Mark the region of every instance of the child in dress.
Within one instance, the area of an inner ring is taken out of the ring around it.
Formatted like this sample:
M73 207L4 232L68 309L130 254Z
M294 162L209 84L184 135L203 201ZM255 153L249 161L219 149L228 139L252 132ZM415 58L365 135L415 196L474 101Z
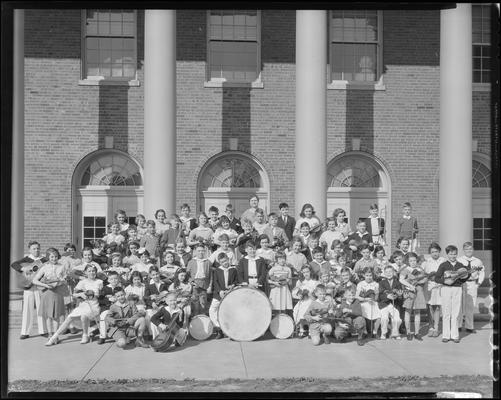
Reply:
M234 246L236 242L238 236L237 232L230 227L230 222L227 216L223 215L220 219L220 226L216 230L213 236L215 245L221 246L221 237L223 234L227 236L228 240L230 246Z
M58 250L54 248L49 248L46 253L47 262L40 267L33 278L32 283L40 288L42 292L40 296L40 306L38 310L38 315L42 317L46 320L48 331L48 336L52 336L54 332L58 330L60 320L65 316L66 310L64 301L64 297L70 293L66 283L66 269L59 261L60 256Z
M304 264L299 273L299 278L292 292L292 296L297 302L293 309L293 316L295 324L299 331L298 336L301 338L305 337L308 329L308 324L304 318L305 313L313 300L312 296L315 288L320 283L316 280L312 279L310 266Z
M467 333L476 333L473 322L474 309L476 304L478 288L482 283L485 277L485 269L482 261L478 258L473 256L473 245L470 241L463 244L464 256L458 258L458 261L467 267L467 269L471 270L471 274L467 281L463 284L462 305L459 316L458 329L461 332L463 324L463 318Z
M137 227L137 231L138 239L139 241L145 233L146 235L147 230L146 225L146 219L144 215L140 214L138 214L135 219L135 223Z
M284 311L292 317L292 296L289 287L291 283L292 274L290 267L286 265L286 255L282 252L278 252L276 255L276 261L268 272L268 283L271 289L269 295L273 310Z
M133 241L128 244L128 247L127 256L123 258L122 262L123 262L124 267L126 267L130 268L131 266L140 262L140 254L138 253L139 247L140 247L138 242Z
M256 256L262 258L266 261L268 265L271 265L275 260L275 252L270 248L269 247L270 244L269 239L267 235L263 234L258 237L259 248L258 248L256 252Z
M412 208L410 202L403 203L403 215L398 219L397 224L398 227L397 232L397 237L402 238L408 239L410 242L410 251L415 252L418 247L418 242L417 235L419 231L417 220L417 218L411 215Z
M141 248L145 248L148 252L151 259L152 263L154 263L159 255L160 247L160 236L156 230L156 223L152 220L148 220L146 225L147 227L147 231L145 235L141 238L139 244Z
M111 225L111 232L103 237L104 242L109 245L116 242L117 246L121 246L125 241L125 237L120 233L120 224L117 222L113 222Z
M310 203L304 204L300 213L300 218L297 220L295 228L295 236L300 232L301 226L305 221L308 225L310 230L322 224L319 218L315 214L314 208Z
M135 294L138 298L137 309L145 309L144 294L145 296L145 284L143 283L143 279L141 273L137 271L131 272L130 284L125 289L125 294L127 297L131 294Z
M417 265L418 258L417 253L409 252L406 261L407 267L401 270L399 279L404 288L404 301L403 305L405 312L404 320L407 333L407 340L412 340L413 336L417 340L422 341L422 338L420 334L420 311L427 308L423 289L426 279L425 277L417 279L414 277L424 275L423 269ZM411 315L414 310L414 322L415 334L413 334L411 327Z
M191 301L193 293L193 284L190 282L188 274L186 269L181 268L176 271L173 283L169 287L169 292L174 292L180 298L189 299L187 303L183 308L185 314L187 319L189 320L192 313L193 304ZM195 308L195 312L198 313L198 308Z
M345 222L346 214L346 213L343 209L339 208L336 208L333 213L333 217L336 222L336 230L342 234L343 236L342 242L347 242L349 236L352 232L351 228L348 223Z
M332 300L326 298L326 291L323 285L319 284L314 291L314 299L306 311L304 317L309 324L309 332L313 346L319 345L321 340L320 335L322 335L325 344L329 344L330 340L329 336L332 332L332 324L325 318L334 315L334 309L335 305Z
M291 250L289 251L286 250L287 262L291 267L292 271L293 283L293 287L296 283L295 280L299 273L303 267L308 265L308 261L303 253L301 253L302 243L301 239L299 237L295 237L291 243Z
M326 273L329 274L331 266L329 262L324 259L324 255L322 247L318 246L319 247L314 248L312 252L313 260L309 264L313 274L314 278L318 279L321 275Z
M381 314L377 301L379 297L379 285L374 279L373 270L368 266L363 272L364 280L359 282L356 289L356 297L361 303L363 316L366 320L368 326L370 325L372 329L369 335L373 338L377 338L377 332L380 326Z
M187 244L192 247L196 245L201 242L206 243L208 247L212 246L213 238L213 231L208 223L208 219L207 215L203 212L201 212L198 219L199 221L198 227L190 231L190 233L188 237ZM207 250L211 250L209 247Z
M374 267L375 279L376 282L378 282L383 278L381 278L384 272L385 267L390 264L385 254L384 246L380 245L376 245L373 252L373 258L376 262L376 266Z
M447 260L444 257L440 256L441 249L438 243L434 242L430 244L428 251L431 256L422 264L422 268L429 278L424 286L424 295L429 308L429 314L430 321L429 325L430 327L428 337L439 337L440 306L441 302L440 297L440 291L441 285L434 281L434 277L440 265Z
M158 209L155 213L155 225L154 224L156 234L160 237L166 230L170 228L170 223L167 222L167 218L165 210L161 209ZM148 220L147 224L147 226L149 222Z
M327 219L327 230L321 234L320 239L320 244L325 250L330 251L335 240L340 243L343 238L343 234L336 229L336 220L332 217Z
M116 252L111 255L111 266L105 271L108 273L112 271L116 272L118 274L121 285L125 285L130 278L130 272L132 269L132 267L124 266L122 263L122 257L120 253Z

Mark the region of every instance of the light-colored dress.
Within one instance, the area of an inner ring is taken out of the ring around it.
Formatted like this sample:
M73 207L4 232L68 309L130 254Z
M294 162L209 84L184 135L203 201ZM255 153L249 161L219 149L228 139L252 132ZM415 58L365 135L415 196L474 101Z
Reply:
M361 292L366 292L370 290L374 291L375 295L375 301L361 301L362 315L363 317L368 319L373 320L380 318L381 314L377 301L379 290L379 284L375 281L368 283L364 280L357 284L356 292L356 296L360 296Z
M289 265L293 268L296 273L300 272L302 267L306 265L308 265L308 263L307 259L303 253L295 253L291 251L290 252L286 252L286 260Z
M415 295L408 297L406 297L404 293L404 297L403 308L410 310L417 310L426 309L427 306L422 285L418 285L414 288L416 288ZM400 275L400 282L407 279L412 273L414 269L413 269L408 266L401 270Z
M270 289L270 293L269 297L272 304L272 309L277 310L285 310L293 308L292 303L292 297L290 289L288 284L279 286L275 286ZM269 280L271 276L278 276L288 278L290 283L291 275L291 269L286 266L281 266L276 264L269 270L268 274Z
M91 300L87 300L81 301L77 307L68 315L71 317L80 317L83 315L91 319L98 317L100 313L100 309L98 301L98 297L103 288L103 282L98 279L92 280L87 278L78 282L75 288L75 291L83 291L92 290L94 293L94 298Z
M426 302L431 305L441 305L440 289L442 285L434 281L434 279L428 279L424 286L424 294ZM440 264L446 261L446 259L440 256L436 261L431 257L424 262L421 266L427 274L437 271Z

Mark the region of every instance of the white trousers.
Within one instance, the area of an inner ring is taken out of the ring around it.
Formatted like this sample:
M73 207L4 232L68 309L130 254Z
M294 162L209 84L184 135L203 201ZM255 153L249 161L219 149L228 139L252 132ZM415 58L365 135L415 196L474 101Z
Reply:
M146 320L146 325L149 330L150 334L151 334L153 339L159 334L159 330L157 326L151 322L151 317L159 310L147 309L146 312L147 313L145 318Z
M461 309L458 322L458 327L463 327L463 318L465 322L464 324L467 329L474 329L474 311L477 299L478 290L478 286L476 282L472 281L468 281L463 284L462 291L462 296Z
M399 336L399 328L402 321L399 314L399 311L391 303L379 311L381 311L381 335L384 336L387 334L388 328L388 323L391 318L391 337Z
M214 298L213 297L209 310L209 315L210 319L215 327L220 328L220 325L218 319L218 310L220 305L220 301Z
M99 333L100 331L99 337L103 339L106 339L107 335L107 330L106 317L109 313L109 310L106 310L100 313L99 324Z
M462 287L448 286L445 285L441 287L441 301L443 330L442 335L442 339L459 339L458 322L461 308L462 294Z
M40 307L41 292L37 289L32 288L28 290L24 290L23 295L22 320L21 335L30 335L33 325L33 321L35 314L37 317L37 321L38 331L39 335L47 333L47 327L46 320L42 317L37 315L37 311Z

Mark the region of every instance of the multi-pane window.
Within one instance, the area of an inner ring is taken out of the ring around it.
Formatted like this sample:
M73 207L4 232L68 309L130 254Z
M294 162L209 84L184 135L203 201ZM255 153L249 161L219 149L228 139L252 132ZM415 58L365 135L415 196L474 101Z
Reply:
M330 54L331 80L340 80L356 82L373 82L379 79L381 60L381 53L382 33L381 24L382 14L376 10L337 10L330 12Z
M98 78L123 80L124 79L134 79L136 75L136 12L132 10L86 10L84 21L84 61L83 74L86 79Z
M242 82L249 83L255 81L259 75L260 69L260 12L255 10L209 10L208 15L208 79L221 79L231 82Z
M86 246L93 247L92 242L96 239L101 239L106 233L106 218L103 216L83 216L83 246L86 247Z
M473 56L473 83L489 83L490 79L491 65L490 67L491 47L491 28L490 24L491 12L491 5L484 5L474 4L472 7L472 42L473 46L472 50Z
M492 250L492 238L491 234L492 230L492 218L473 218L473 240L474 250Z
M472 187L474 188L491 187L491 172L489 168L482 163L476 160L472 160Z

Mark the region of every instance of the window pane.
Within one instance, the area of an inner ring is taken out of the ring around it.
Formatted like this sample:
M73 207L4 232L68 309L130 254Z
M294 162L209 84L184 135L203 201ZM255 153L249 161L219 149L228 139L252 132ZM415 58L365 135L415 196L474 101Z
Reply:
M127 11L123 10L122 17L124 22L128 21L129 22L133 22L135 16L134 11Z
M121 77L123 76L122 71L122 65L120 64L114 64L116 63L112 64L112 77Z
M483 219L479 218L474 218L473 221L473 227L476 228L482 228L483 226Z
M110 34L114 36L117 36L122 34L122 23L120 22L111 22L110 25Z
M110 14L110 20L112 21L116 21L121 22L122 20L122 11L112 10Z
M87 62L91 65L97 64L99 60L99 51L97 50L88 50L87 53Z
M84 216L83 221L84 219L84 226L93 226L94 224L94 217L90 216L91 217L87 216Z
M133 36L134 34L134 29L135 23L133 22L127 22L123 24L123 35L126 36Z
M110 33L110 27L109 23L100 21L98 24L98 35L109 35Z
M124 64L123 71L125 77L134 77L135 75L135 68L134 64Z
M491 239L491 229L484 229L483 231L483 235L484 239Z
M96 217L95 220L95 226L98 226L105 227L106 223L105 225L105 217Z
M87 35L97 35L98 33L98 29L97 22L94 22L90 21L92 22L87 22L86 31L87 29Z
M485 240L484 243L484 250L492 250L492 240Z
M484 227L487 228L492 228L492 219L490 218L486 218L482 221L484 222Z
M483 250L483 245L482 241L475 241L473 242L474 248L474 250Z
M94 235L94 228L84 228L84 236L87 237L93 237Z
M483 237L483 233L481 229L474 229L473 234L473 238L476 239L482 239Z
M106 228L96 228L95 231L95 237L100 238L104 236L105 234Z

